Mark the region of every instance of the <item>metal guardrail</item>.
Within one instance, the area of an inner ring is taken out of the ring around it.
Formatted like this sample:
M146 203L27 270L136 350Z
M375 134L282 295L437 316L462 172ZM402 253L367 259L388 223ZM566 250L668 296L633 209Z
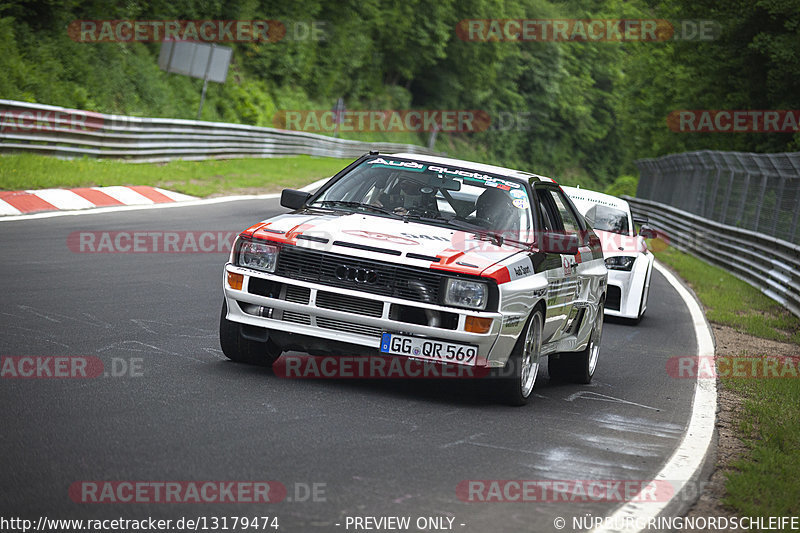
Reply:
M697 256L724 269L753 286L791 311L795 315L800 316L800 247L796 244L760 233L719 223L674 207L646 199L624 196L635 215L646 215L649 219L649 225L665 233L670 245L680 250Z
M654 159L643 159L635 161L641 173L636 197L660 202L720 223L745 229L800 244L800 218L800 152L764 154L714 151L705 150L668 155Z
M354 141L329 137L310 133L227 123L103 114L54 106L0 99L0 153L33 152L67 158L87 156L99 158L125 159L134 162L157 162L177 159L192 160L249 157L278 157L294 155L305 155L344 158L355 158L371 150L439 155L424 146L395 143Z

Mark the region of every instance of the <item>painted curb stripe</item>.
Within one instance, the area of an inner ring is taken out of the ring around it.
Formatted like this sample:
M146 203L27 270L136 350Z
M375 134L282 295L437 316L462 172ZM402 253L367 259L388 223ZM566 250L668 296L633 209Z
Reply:
M15 191L3 195L2 200L16 209L23 213L39 211L57 210L57 208L53 205L35 195L21 191Z
M50 189L15 191L0 191L0 215L10 216L47 211L67 211L82 210L102 207L162 204L196 200L196 198L188 195L147 186L109 186L103 187L64 189Z
M72 190L74 193L79 195L87 200L96 206L104 207L118 205L124 205L122 202L95 188L77 188Z
M42 200L46 201L57 209L61 210L84 209L94 207L94 204L90 202L86 199L70 190L62 189L46 189L42 190L32 190L28 192Z
M128 188L140 194L150 200L154 203L162 203L173 202L173 200L167 196L159 192L152 187L146 186L130 186Z
M626 526L621 528L603 527L594 529L591 533L636 533L647 530L647 522L659 516L678 497L685 486L697 480L704 464L705 459L712 447L716 416L717 396L716 381L712 379L701 379L698 371L695 389L691 417L683 439L673 454L654 478L654 482L670 482L675 489L671 499L664 502L628 502L617 509L610 517L606 517L606 523L612 525L618 524ZM666 279L686 304L692 320L695 332L698 356L703 357L714 357L713 335L700 306L696 299L672 273L657 261L653 265Z
M123 190L127 187L117 186L94 188L100 190L123 204L119 205L84 210L54 211L35 213L21 213L13 207L5 203L3 199L8 196L19 194L19 191L10 191L0 192L0 213L7 213L7 216L0 216L0 223L6 222L67 216L94 215L122 211L199 206L247 200L264 200L280 198L280 193L273 193L257 195L240 195L201 199L192 196L190 200L156 204L136 192L128 190L126 195ZM331 178L324 178L299 189L306 192L313 192ZM130 198L138 199L138 203L126 203L121 200Z

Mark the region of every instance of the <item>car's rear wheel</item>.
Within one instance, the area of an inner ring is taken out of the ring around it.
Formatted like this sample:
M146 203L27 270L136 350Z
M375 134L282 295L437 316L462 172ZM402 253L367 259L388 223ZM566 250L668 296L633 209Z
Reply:
M261 341L245 338L242 333L240 324L227 319L227 304L223 299L219 329L220 345L225 356L236 362L271 367L281 354L281 350L269 340Z
M543 320L541 310L537 309L528 320L527 327L520 336L505 367L501 370L501 375L496 384L499 398L504 403L516 406L526 405L533 389L540 364L541 353Z
M604 303L600 302L589 339L585 349L577 353L561 353L551 355L548 360L548 371L551 379L586 384L591 383L598 361L602 334L604 310Z

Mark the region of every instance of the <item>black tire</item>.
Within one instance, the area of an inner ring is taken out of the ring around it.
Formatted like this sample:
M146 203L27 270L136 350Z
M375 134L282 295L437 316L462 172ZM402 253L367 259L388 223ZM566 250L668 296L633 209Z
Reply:
M641 321L644 316L643 307L645 296L645 291L643 287L642 295L636 318L630 319L630 323L633 325L638 325Z
M235 362L268 367L272 367L273 363L280 357L281 353L280 349L268 340L264 342L249 339L242 337L240 324L226 319L227 309L226 300L223 301L220 319L219 334L221 348L226 357Z
M565 381L582 384L589 384L592 380L595 371L599 353L603 321L604 303L600 302L589 340L585 349L576 353L564 353L552 354L548 359L548 372L551 379L557 381Z
M637 325L641 321L644 316L646 312L646 309L644 309L644 305L645 297L648 296L649 301L649 294L650 286L649 287L650 278L649 277L645 279L645 287L643 287L642 296L639 309L638 316L636 320Z
M534 386L541 358L541 350L543 319L542 311L537 309L529 318L504 368L495 373L495 377L492 381L495 387L498 400L508 405L517 406L522 406L527 404Z

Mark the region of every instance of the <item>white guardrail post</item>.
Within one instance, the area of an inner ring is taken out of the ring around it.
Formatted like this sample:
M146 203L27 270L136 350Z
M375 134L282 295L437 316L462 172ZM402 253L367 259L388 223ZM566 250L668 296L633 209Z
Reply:
M800 316L800 247L796 244L750 230L729 226L662 203L644 199L624 196L636 215L646 215L649 219L649 225L665 234L669 245L697 256L724 269L753 286L791 311L795 315Z
M249 157L278 157L296 155L306 155L354 159L371 150L386 152L405 152L435 155L440 154L423 146L395 143L353 141L303 132L236 124L177 119L147 118L104 114L47 105L0 99L0 153L32 152L65 158L85 156L128 160L132 162L159 162L177 159L192 160Z

